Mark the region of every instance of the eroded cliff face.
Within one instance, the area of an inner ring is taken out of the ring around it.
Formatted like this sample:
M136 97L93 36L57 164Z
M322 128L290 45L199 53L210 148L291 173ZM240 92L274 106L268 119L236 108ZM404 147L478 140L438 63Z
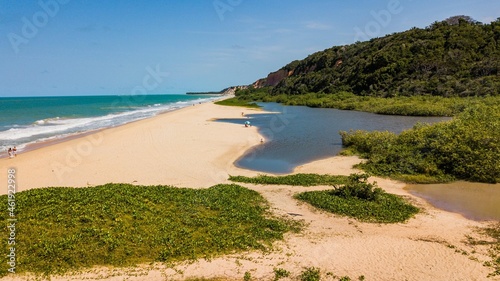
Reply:
M236 90L241 89L246 89L249 87L247 86L231 86L221 91L220 94L225 95L234 95L236 91Z
M292 75L293 75L293 70L288 71L284 69L279 70L271 73L265 78L260 79L253 83L253 87L255 88L259 88L271 86L273 87L277 85L284 79Z

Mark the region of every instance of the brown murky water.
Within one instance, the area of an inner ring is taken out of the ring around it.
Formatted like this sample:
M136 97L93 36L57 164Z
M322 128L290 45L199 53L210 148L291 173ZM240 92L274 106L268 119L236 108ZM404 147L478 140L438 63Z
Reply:
M409 185L406 188L410 193L424 199L432 205L436 207L447 211L459 213L465 217L470 219L479 221L488 220L493 220L500 221L500 184L489 184L465 182L461 181L447 184Z

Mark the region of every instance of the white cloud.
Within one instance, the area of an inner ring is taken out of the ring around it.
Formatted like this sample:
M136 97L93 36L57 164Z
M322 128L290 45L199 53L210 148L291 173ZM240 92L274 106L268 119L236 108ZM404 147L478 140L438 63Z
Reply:
M331 26L323 23L311 21L307 22L304 22L304 26L308 29L317 30L331 30L332 28Z

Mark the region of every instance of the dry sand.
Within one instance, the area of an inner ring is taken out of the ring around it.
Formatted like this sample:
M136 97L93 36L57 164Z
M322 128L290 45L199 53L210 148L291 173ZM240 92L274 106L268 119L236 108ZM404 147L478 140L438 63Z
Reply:
M285 240L275 244L273 251L267 253L253 252L226 256L208 261L202 260L193 263L179 264L172 268L159 264L126 269L97 268L84 272L52 278L52 280L179 280L194 277L220 277L241 281L245 272L250 272L254 280L270 280L274 277L273 268L283 268L291 272L295 279L305 267L319 267L325 280L338 280L331 276L349 276L354 280L363 275L368 280L500 280L486 277L491 270L481 264L488 259L485 247L467 245L464 240L467 235L476 236L475 228L483 227L488 224L468 220L459 215L435 209L424 201L409 194L403 189L404 184L389 180L374 178L380 186L389 192L405 196L425 210L406 223L388 225L368 224L322 212L293 200L293 194L306 190L317 190L329 188L325 186L309 188L286 186L268 186L244 185L261 193L270 203L274 213L305 222L306 228L298 234L288 233ZM130 183L143 185L164 184L187 187L208 187L217 183L226 182L228 174L253 176L259 173L234 167L233 163L245 150L261 143L256 128L246 128L242 125L213 122L213 118L241 118L241 108L224 107L207 103L165 114L152 118L25 153L14 159L0 159L0 172L12 167L17 169L19 191L49 186L87 187L112 182ZM294 173L303 172L341 174L347 175L353 172L352 165L361 161L355 157L333 157L297 167ZM25 280L27 276L9 275L1 280ZM0 182L7 182L5 171L0 177Z
M131 183L141 185L167 184L185 187L208 187L227 179L229 171L235 170L232 164L245 150L260 143L260 138L255 127L247 128L241 125L210 121L214 118L241 118L242 109L218 106L208 102L161 115L122 126L105 130L82 137L21 154L12 159L0 159L0 170L5 171L11 167L17 168L18 191L35 188L51 186L86 187L113 182L118 183ZM7 182L7 172L0 174L0 182ZM2 189L0 193L5 194L7 189Z

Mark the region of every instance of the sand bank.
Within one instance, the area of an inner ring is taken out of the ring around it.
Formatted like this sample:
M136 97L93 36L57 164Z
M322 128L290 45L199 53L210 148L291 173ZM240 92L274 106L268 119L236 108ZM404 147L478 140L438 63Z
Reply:
M293 199L295 193L307 190L316 190L330 188L325 186L308 187L244 185L261 193L270 202L273 213L305 222L305 229L299 234L287 234L285 240L274 245L274 250L268 253L255 252L231 255L210 260L177 265L174 269L161 264L141 266L129 269L117 269L97 268L81 273L52 278L52 280L176 280L195 277L213 278L222 277L232 280L242 280L244 272L250 272L254 280L273 280L273 268L285 268L296 278L305 267L319 267L323 273L325 280L334 280L328 272L338 276L349 276L354 280L362 275L368 280L496 280L485 278L491 270L481 264L488 259L485 247L468 245L464 242L466 234L475 236L475 228L487 224L467 220L459 215L435 209L421 199L410 195L403 189L404 184L386 179L372 179L389 192L406 196L424 211L406 223L387 225L362 223L316 210ZM145 185L162 184L190 187L206 187L226 181L229 174L254 176L257 172L239 169L233 166L234 161L246 150L255 145L259 145L261 138L255 128L246 128L242 125L209 121L215 118L241 118L241 108L225 107L209 103L187 108L123 126L43 148L20 155L14 159L0 159L0 181L7 182L7 168L17 168L18 191L49 186L64 186L83 187L115 182ZM355 157L332 157L297 167L295 172L342 174L346 175L355 172L351 166L361 161ZM27 277L8 275L3 280L23 280Z
M16 168L18 191L34 188L53 186L82 187L93 186L111 182L120 183L131 183L139 185L150 185L165 184L186 187L208 187L227 179L229 171L233 169L233 163L244 151L252 146L260 144L260 138L255 127L246 128L242 125L228 124L210 121L214 118L240 118L242 109L215 105L211 103L205 103L156 116L156 117L101 131L81 137L20 154L14 159L0 159L0 171L6 171L0 174L0 182L7 182L7 169ZM3 195L8 191L4 188L0 191Z

